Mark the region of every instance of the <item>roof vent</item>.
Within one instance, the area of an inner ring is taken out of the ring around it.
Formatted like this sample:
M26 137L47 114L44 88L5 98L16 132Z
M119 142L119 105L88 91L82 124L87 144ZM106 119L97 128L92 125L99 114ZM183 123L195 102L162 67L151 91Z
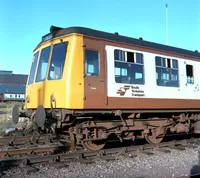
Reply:
M113 33L116 35L119 35L119 33L117 32Z

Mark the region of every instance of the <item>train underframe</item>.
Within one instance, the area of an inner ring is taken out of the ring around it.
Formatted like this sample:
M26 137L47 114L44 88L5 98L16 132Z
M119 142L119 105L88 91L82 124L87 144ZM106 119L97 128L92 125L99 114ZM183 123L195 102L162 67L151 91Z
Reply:
M32 124L26 129L30 131L37 130L41 133L48 133L55 134L59 139L63 143L72 150L82 147L88 150L99 150L103 148L107 142L112 141L113 136L122 142L124 140L134 140L138 138L145 138L150 144L157 144L161 142L165 136L167 132L176 133L186 133L193 132L199 134L200 132L200 111L196 110L157 110L103 110L78 110L56 109L50 109L46 110L40 105L37 110L27 109L26 112L19 113L17 107L13 107L13 122L17 123L20 115L21 116L29 117Z

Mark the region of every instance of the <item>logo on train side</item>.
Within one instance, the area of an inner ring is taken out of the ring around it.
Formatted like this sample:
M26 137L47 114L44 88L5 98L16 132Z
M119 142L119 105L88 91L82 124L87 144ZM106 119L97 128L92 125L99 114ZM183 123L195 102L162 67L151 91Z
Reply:
M119 88L121 89L118 89L117 94L121 95L119 96L124 96L126 92L126 91L130 89L130 86L126 85L122 87Z
M146 95L145 94L145 93L143 89L142 89L138 86L123 85L125 86L121 87L117 90L117 94L121 95L119 96L124 96L130 89L131 91L131 96L141 97Z

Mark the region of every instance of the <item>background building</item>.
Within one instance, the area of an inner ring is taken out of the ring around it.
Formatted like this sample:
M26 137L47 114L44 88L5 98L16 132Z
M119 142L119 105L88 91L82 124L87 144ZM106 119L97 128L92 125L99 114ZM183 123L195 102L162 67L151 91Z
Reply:
M11 71L4 71L0 70L0 100L3 101L24 100L25 98L25 88L28 76L28 75L17 74L13 74L13 72Z

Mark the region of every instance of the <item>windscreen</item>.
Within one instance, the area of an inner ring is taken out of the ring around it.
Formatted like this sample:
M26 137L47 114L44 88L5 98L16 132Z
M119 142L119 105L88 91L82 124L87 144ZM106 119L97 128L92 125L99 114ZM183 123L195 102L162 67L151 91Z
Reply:
M58 80L62 78L64 68L66 52L67 50L67 44L69 43L58 43L60 44L55 44L53 48L52 56L50 66L48 77L48 80Z
M39 53L40 52L38 52L34 54L32 63L31 68L31 72L30 70L28 85L32 84L34 80L35 73L38 59Z
M50 48L51 50L50 46L47 47L42 49L39 62L37 73L36 80L36 82L44 81L45 80L47 68L50 54Z

